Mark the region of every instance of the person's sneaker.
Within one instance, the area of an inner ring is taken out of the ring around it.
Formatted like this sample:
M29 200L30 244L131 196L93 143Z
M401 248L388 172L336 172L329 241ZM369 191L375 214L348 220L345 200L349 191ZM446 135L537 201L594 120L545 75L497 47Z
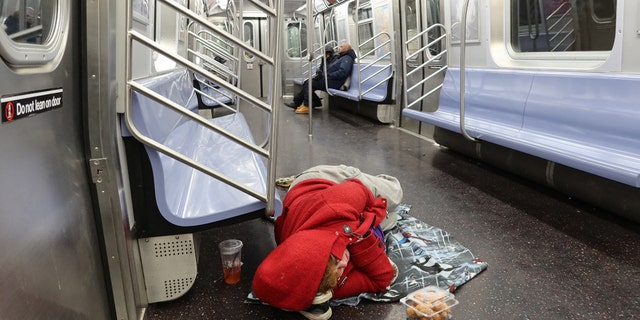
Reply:
M288 177L284 177L276 179L275 183L276 185L277 186L285 188L289 188L294 180L295 178L295 176L290 176Z
M332 310L329 304L329 301L332 297L332 291L328 291L324 293L317 293L313 301L311 306L305 310L299 312L308 319L317 320L325 320L329 319L332 315Z
M306 105L302 105L296 109L295 112L297 114L308 114L309 112L309 107L305 106Z

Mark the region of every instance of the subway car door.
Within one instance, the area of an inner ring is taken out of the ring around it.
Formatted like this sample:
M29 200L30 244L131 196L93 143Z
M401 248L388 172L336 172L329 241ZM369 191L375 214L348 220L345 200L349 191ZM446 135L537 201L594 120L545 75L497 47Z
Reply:
M242 89L256 97L266 97L268 86L269 72L264 65L264 62L259 58L248 52L244 52L240 69L241 71L241 85ZM243 28L244 42L263 52L268 52L268 28L266 18L262 17L243 17Z
M112 319L107 288L91 194L91 181L85 153L82 69L81 61L81 2L69 0L48 1L34 0L0 1L0 97L2 109L0 128L0 253L0 319Z
M446 40L436 41L444 34L445 30L441 28L433 28L427 31L430 26L441 23L441 9L440 0L410 0L401 2L402 9L405 14L405 21L402 32L404 50L403 51L404 71L407 75L406 83L402 85L406 89L418 86L407 92L407 99L406 103L411 109L428 112L437 110L439 101L439 92L436 88L443 83L446 66L446 54L439 55L445 48ZM432 126L406 117L402 117L402 127L415 133L431 137L433 133ZM433 44L427 48L428 43ZM422 84L418 85L423 80Z
M285 50L282 61L283 76L283 92L285 96L293 96L296 92L294 83L294 79L303 77L307 59L307 33L306 18L289 18L285 19L284 36L284 42Z

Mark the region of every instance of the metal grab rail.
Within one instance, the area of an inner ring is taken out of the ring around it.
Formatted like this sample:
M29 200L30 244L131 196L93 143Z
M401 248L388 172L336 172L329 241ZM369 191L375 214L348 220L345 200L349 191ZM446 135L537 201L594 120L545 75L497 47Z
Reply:
M389 61L393 61L393 51L391 47L391 38L389 34L385 32L381 32L359 45L358 52L360 48L372 41L374 41L383 36L387 36L387 40L382 42L378 45L374 46L374 48L364 54L363 56L367 56L380 49L388 45L389 50L383 55L368 63L362 67L360 67L360 63L357 63L358 85L359 99L362 99L363 96L373 90L393 77L394 71L393 64L390 62L387 64L382 65L382 68L363 79L361 77L362 72L374 66L378 62L386 58L390 58ZM362 84L370 80L387 69L391 71L389 75L372 86L363 92L362 89ZM325 76L325 83L328 88L328 81L326 71L326 63L324 72ZM335 95L329 91L326 92L330 95Z
M210 80L241 97L249 102L253 105L261 108L266 111L272 112L271 106L259 99L226 82L218 76L198 65L178 55L167 50L152 40L136 31L130 31L129 36L131 40L135 40L160 53L177 63L186 67L191 71L195 71L201 74ZM159 0L163 2L168 0Z
M464 99L465 95L465 85L466 87L465 78L466 56L466 37L467 15L469 4L469 0L465 0L462 11L461 21L460 28L461 33L460 40L460 129L463 136L467 139L471 141L476 141L476 139L470 136L467 132L465 126L465 103Z
M134 124L130 110L125 110L125 122L133 137L139 141L168 156L224 182L229 185L246 193L261 201L267 201L266 196L254 190L234 181L230 178L184 155L141 133ZM157 93L134 81L128 81L127 84L136 91L171 109L228 138L266 157L270 154L269 153L253 144L242 139L222 128L214 124L209 123L206 118L190 111Z
M220 97L214 97L208 93L194 87L194 92L209 99L214 101L217 105L233 112L238 112L237 107L233 108L227 105L228 101L220 99L226 98L232 103L238 99L236 97L225 92L213 86L206 81L197 80L199 83L214 91L220 95ZM194 95L192 93L191 99Z
M548 40L550 48L554 40L565 31L565 36L560 39L557 43L550 51L556 51L561 45L566 44L563 51L567 50L576 42L575 35L575 29L570 27L574 22L572 17L569 15L573 13L573 8L569 2L563 3L545 18L545 26L547 29L547 33L554 32L556 33ZM546 25L560 10L567 10L550 26L546 27ZM567 21L562 25L559 24L564 21ZM568 40L570 40L569 44L565 43ZM557 28L557 31L553 30ZM574 38L568 38L572 36Z
M393 54L393 49L391 46L391 36L386 32L382 32L377 34L373 37L360 44L360 49L370 42L377 40L383 36L387 36L387 41L382 41L372 49L364 54L363 56L367 56L380 49L386 46L388 46L387 52L363 67L358 69L359 89L359 99L362 99L363 95L373 90L380 85L393 77L394 71L392 61L394 61ZM362 92L362 83L367 82L382 72L387 69L390 69L390 74L386 77L372 86L364 92ZM370 68L378 62L386 58L390 58L389 63L383 66L377 71L370 75L365 79L361 79L361 72Z
M411 43L420 39L426 35L428 39L428 33L440 29L441 35L432 41L429 42L405 58L406 64L409 64L409 60L419 55L430 56L427 53L438 44L444 42L443 49L437 55L429 57L425 62L419 65L415 66L415 69L405 73L404 78L405 87L408 83L407 78L416 72L420 71L434 61L438 60L447 54L446 43L447 34L445 26L441 24L434 24L405 41L405 48L409 46ZM444 65L437 71L419 81L415 84L407 88L404 93L404 100L407 104L406 107L409 108L425 99L440 89L444 85L441 83L428 92L412 102L408 104L408 97L410 93L419 88L426 82L446 71L448 66Z
M126 80L127 85L124 116L125 123L132 136L142 143L182 163L200 171L267 204L267 213L272 215L275 196L275 187L269 182L266 187L267 191L266 195L256 191L184 155L141 133L134 124L131 111L132 91L138 92L168 108L207 128L216 132L269 160L269 165L267 181L272 181L275 174L275 160L271 158L275 153L277 145L277 134L274 129L277 125L277 111L268 104L234 86L210 71L173 52L168 51L153 40L138 32L132 30L131 1L128 1L126 57ZM210 122L205 118L193 112L163 96L145 87L132 78L132 57L134 40L148 48L161 54L192 72L198 73L255 106L270 113L270 124L269 147L268 151L254 143L245 140ZM195 21L207 28L214 31L230 43L261 58L264 62L273 68L273 77L271 85L276 86L274 91L279 90L280 74L280 64L279 51L273 49L273 56L269 56L246 44L242 40L227 33L200 16L176 2L169 0L156 0ZM277 13L283 11L282 1L278 1L278 8L274 9L253 0L249 0L258 7L263 9L275 21L275 25L280 26L280 20ZM281 39L280 32L274 32L271 40L274 44L271 48L279 48Z
M235 81L239 81L239 77L237 75L240 58L223 49L221 44L216 43L216 41L223 44L228 47L229 50L233 48L225 42L221 38L206 30L202 30L197 33L190 31L189 30L188 35L199 44L201 44L203 48L202 52L201 52L188 47L187 52L203 60L212 65L214 70L226 76L228 80L232 79ZM217 61L205 53L209 52L218 57L232 62L233 67L229 67L226 65ZM206 39L199 34L203 33L215 39L213 40Z
M326 58L324 54L324 48L328 45L332 45L333 48L335 48L338 41L332 40L324 45L320 45L319 43L314 43L313 46L314 48L313 53L313 57L312 61L307 61L303 63L301 67L302 71L301 73L304 77L302 78L310 78L309 73L309 64L311 64L313 69L317 68L320 64L320 60L324 60L324 68L323 72L326 73Z
M187 55L189 58L194 57L198 58L202 61L201 63L206 69L211 70L216 74L222 76L225 82L238 86L240 82L239 69L241 58L237 55L233 54L234 48L223 39L208 30L200 30L196 31L192 30L198 24L191 22L188 28ZM200 89L194 87L194 92L213 101L219 106L234 112L238 111L237 97L223 90L218 86L214 86L211 81L201 79L198 75L194 74L194 80L201 84ZM202 85L217 94L217 98L204 91ZM235 108L229 106L227 101L219 100L226 98L234 104ZM225 60L227 62L221 62L210 56L213 55ZM207 39L203 35L208 37Z

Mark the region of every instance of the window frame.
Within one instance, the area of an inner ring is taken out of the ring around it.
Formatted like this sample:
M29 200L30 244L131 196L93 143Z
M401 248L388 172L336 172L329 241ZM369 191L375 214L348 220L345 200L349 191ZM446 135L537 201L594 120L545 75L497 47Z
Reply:
M306 21L298 20L291 20L286 22L285 34L287 42L286 41L287 46L286 50L287 58L292 59L301 59L307 56L302 54L307 52L307 42L306 38L307 26L308 28ZM298 33L297 35L300 46L299 48L290 47L290 37L291 35L290 30L292 29L296 29ZM299 56L293 56L289 54L292 49L299 50ZM304 33L304 39L302 38Z
M511 38L512 34L511 26L512 16L512 1L493 1L489 14L504 17L497 19L490 19L488 26L490 35L489 37L488 50L492 60L497 67L508 68L535 69L571 70L614 71L620 71L622 63L622 46L623 34L621 30L624 20L624 8L618 3L616 9L616 21L614 42L611 51L581 51L559 52L518 52L513 50Z
M55 68L59 63L67 46L65 46L69 32L69 23L71 11L71 7L70 0L56 0L57 4L54 3L53 17L51 25L51 34L47 36L45 42L41 44L25 43L12 41L6 32L0 32L0 54L5 61L10 65L18 68L41 67L49 65L49 69Z

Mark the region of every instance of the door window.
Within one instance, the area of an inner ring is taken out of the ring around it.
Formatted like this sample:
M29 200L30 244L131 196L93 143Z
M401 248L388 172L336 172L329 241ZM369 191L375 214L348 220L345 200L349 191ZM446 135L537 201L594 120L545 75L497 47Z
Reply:
M36 0L6 0L0 2L0 54L10 65L27 65L31 66L47 64L55 58L61 56L58 51L64 49L62 45L66 38L70 11L69 0L50 0L46 1Z
M298 58L306 56L307 44L307 35L306 24L302 22L298 21L292 21L287 24L287 51L288 57L293 58Z

